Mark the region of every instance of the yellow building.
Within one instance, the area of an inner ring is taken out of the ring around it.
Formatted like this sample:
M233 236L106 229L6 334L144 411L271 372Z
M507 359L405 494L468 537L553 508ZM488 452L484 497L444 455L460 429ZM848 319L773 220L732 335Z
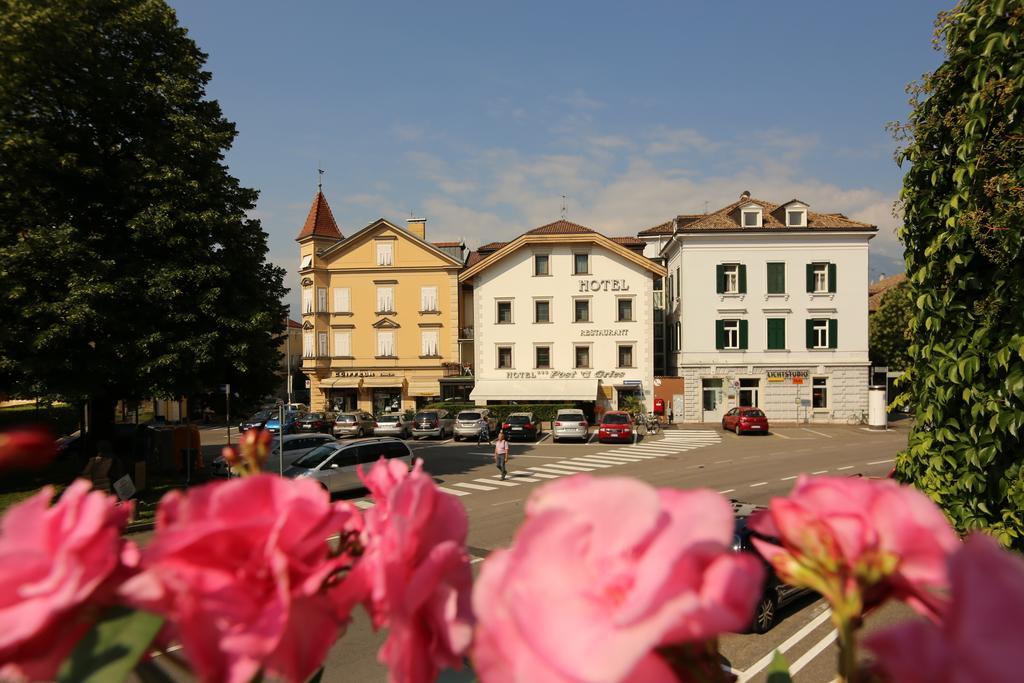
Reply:
M462 243L430 243L425 240L426 219L410 219L405 229L380 218L351 236L343 238L323 194L318 192L299 237L303 340L303 370L310 380L310 409L366 410L374 414L414 409L440 397L439 380L447 374L458 374L458 273L464 262Z

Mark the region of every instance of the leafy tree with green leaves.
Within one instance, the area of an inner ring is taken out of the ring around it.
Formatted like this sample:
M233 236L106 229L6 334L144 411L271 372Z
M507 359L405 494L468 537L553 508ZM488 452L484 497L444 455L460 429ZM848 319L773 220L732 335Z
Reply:
M0 0L0 321L0 392L91 403L98 426L113 420L111 407L116 399L188 395L225 382L245 395L265 394L274 386L285 319L283 270L267 263L266 232L249 216L258 195L231 176L223 159L237 132L204 90L212 75L202 69L206 59L163 0Z
M913 314L913 305L905 281L883 292L877 311L869 317L869 351L872 364L876 366L885 366L895 370L901 370L908 367L909 361L908 349L912 341L910 325Z
M1024 3L1001 0L965 0L937 19L936 42L945 51L945 62L911 89L913 110L906 124L896 129L905 143L899 161L909 163L901 196L905 222L900 230L914 311L908 389L917 411L907 450L897 458L898 475L925 492L942 506L959 530L985 529L1006 545L1024 550L1024 442L1024 254L1021 247L1024 211Z

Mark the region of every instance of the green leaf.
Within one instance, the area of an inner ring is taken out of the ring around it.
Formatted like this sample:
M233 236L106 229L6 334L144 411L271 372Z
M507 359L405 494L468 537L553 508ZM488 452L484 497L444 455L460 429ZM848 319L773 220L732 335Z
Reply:
M767 683L791 683L792 680L788 668L788 663L782 653L777 650L774 653L772 660L767 669Z
M80 641L68 659L62 664L57 677L58 683L118 683L126 678L148 648L164 623L163 617L146 612L117 607L109 610Z

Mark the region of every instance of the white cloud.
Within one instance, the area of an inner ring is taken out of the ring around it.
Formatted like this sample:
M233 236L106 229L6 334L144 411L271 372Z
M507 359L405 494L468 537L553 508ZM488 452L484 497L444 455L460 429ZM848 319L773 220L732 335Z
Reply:
M700 152L709 152L714 150L717 146L697 131L689 128L671 129L659 126L651 135L651 141L647 147L647 153L651 155L676 154L685 150L694 150Z

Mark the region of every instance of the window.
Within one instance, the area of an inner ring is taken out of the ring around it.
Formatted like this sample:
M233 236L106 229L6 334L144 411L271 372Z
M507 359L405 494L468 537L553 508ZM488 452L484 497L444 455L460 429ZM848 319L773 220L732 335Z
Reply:
M339 313L347 313L351 312L351 305L350 288L334 288L333 292L334 300L334 312Z
M680 269L677 267L675 270L675 298L678 299L680 298Z
M512 301L496 301L496 309L497 313L496 320L497 324L512 324L513 320L512 313Z
M300 270L304 269L311 268L312 264L313 256L311 255L307 255L302 257L300 268Z
M634 359L633 354L634 348L632 344L619 344L617 348L618 360L618 368L630 368L634 367Z
M805 216L806 218L806 212L801 209L791 209L787 211L787 227L805 227L806 223Z
M767 320L767 350L786 350L786 320L782 318L771 318Z
M674 301L673 276L669 274L667 283L669 305Z
M329 310L327 304L327 288L320 287L322 288L317 288L317 312L326 312Z
M681 348L681 322L677 321L675 324L675 330L674 349L678 352Z
M550 347L545 345L546 346L535 346L535 369L549 369L551 366Z
M421 333L421 355L428 357L435 357L439 356L439 335L437 330L423 330Z
M576 345L574 348L574 367L578 369L585 369L590 367L590 345Z
M319 332L318 335L318 357L325 357L329 356L328 347L328 334L325 332Z
M718 320L716 323L716 349L723 349L744 350L747 348L748 334L748 321L744 320Z
M744 407L757 407L759 404L759 379L755 378L751 379L740 379L739 400L739 406Z
M760 209L744 209L742 212L742 227L761 227L761 213Z
M394 333L390 331L378 331L377 336L377 357L394 357L395 355Z
M617 299L616 322L633 322L633 297L618 297Z
M500 369L509 369L513 368L513 363L512 346L497 346L497 367Z
M786 290L785 283L785 263L767 263L767 294L784 294Z
M534 276L546 276L550 275L550 256L547 254L534 254Z
M376 242L377 266L393 266L393 242L389 241Z
M436 286L429 286L425 287L421 287L421 311L426 312L434 312L438 311L438 291Z
M828 385L827 378L823 377L812 377L812 408L819 409L824 409L828 408Z
M304 332L303 337L303 356L308 358L314 356L314 337L312 332Z
M390 287L377 287L377 313L393 313L393 289Z
M534 301L535 310L534 323L547 323L551 322L550 311L550 301L545 299L543 300L539 299Z
M837 271L836 264L830 263L812 263L807 265L807 292L812 293L835 293L836 289Z
M716 267L716 291L720 294L746 294L746 266L742 264L721 264Z
M589 254L583 253L576 253L574 256L574 268L573 275L586 275L590 274L589 265Z
M833 349L837 348L837 333L838 321L835 319L810 319L806 321L807 331L807 348L812 349Z
M574 299L574 322L590 322L590 299Z
M339 357L351 357L351 332L334 331L334 356Z
M313 295L312 288L303 288L302 297L302 310L303 314L308 314L313 312Z

